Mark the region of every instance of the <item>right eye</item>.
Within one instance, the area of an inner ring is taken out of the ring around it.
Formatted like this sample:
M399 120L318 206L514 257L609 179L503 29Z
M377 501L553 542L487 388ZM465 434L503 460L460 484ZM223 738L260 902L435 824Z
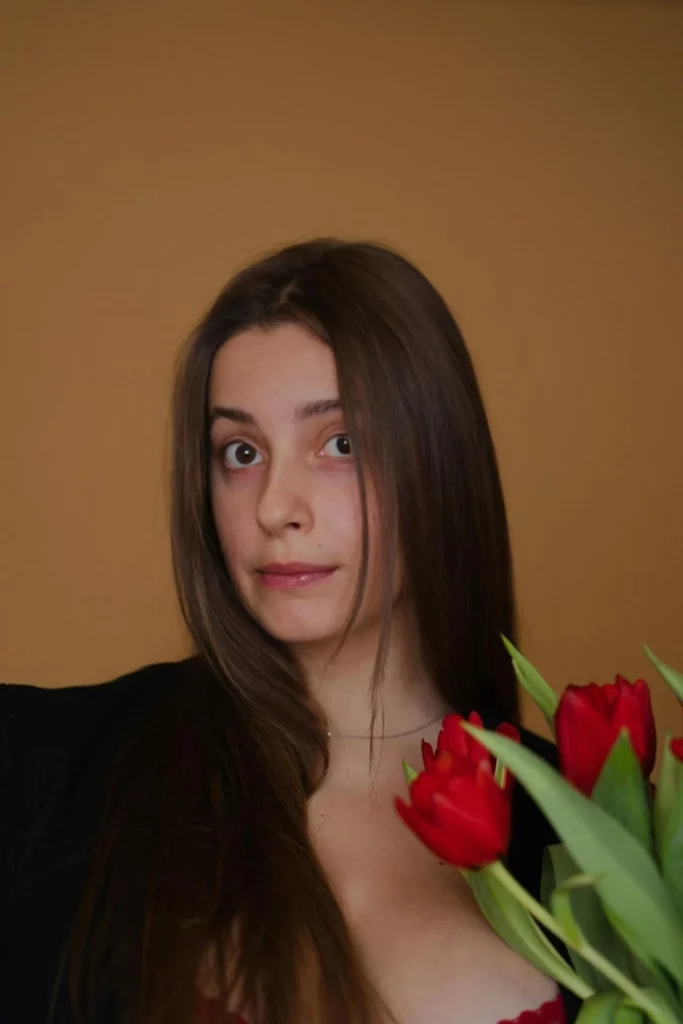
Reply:
M254 457L259 457L260 455L256 448L247 442L241 441L233 441L224 446L222 450L222 456L229 470L238 470L250 467L257 464Z

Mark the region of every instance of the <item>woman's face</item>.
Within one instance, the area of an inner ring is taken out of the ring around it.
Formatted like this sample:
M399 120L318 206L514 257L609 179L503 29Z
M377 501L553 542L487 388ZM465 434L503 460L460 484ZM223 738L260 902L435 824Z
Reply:
M333 350L300 324L283 324L267 330L253 328L236 335L218 351L213 365L209 391L212 508L221 547L230 575L245 606L270 634L288 644L321 642L338 638L349 613L361 565L362 514L354 461L339 402ZM354 629L365 627L378 615L380 591L377 544L377 505L372 485L368 479L369 566L365 597ZM314 567L308 574L292 563Z

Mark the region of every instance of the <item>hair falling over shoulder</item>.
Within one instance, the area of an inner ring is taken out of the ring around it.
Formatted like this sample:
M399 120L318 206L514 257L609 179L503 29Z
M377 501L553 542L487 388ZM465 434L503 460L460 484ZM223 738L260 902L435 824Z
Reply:
M188 340L178 359L173 397L170 487L170 531L175 588L197 657L179 664L176 681L118 753L86 888L74 923L69 950L68 981L77 1021L98 1024L98 1007L117 1005L120 1024L193 1024L200 978L227 1005L245 1014L251 1024L381 1024L393 1019L367 977L350 931L307 834L306 802L325 777L329 759L325 727L285 646L265 632L243 607L227 572L210 509L207 398L212 364L218 350L241 330L293 322L304 324L334 351L341 400L359 462L359 487L365 504L364 464L377 468L383 535L390 539L384 554L385 579L400 548L426 663L450 707L466 714L475 706L514 723L519 720L516 685L499 635L515 638L513 587L507 524L495 453L473 365L455 320L437 291L409 260L382 245L325 239L290 245L246 267L231 280ZM389 588L382 604L382 634L373 683L380 687L391 612ZM366 581L368 530L365 511L361 576L348 628L360 606ZM218 1024L232 1020L227 1010L211 1017ZM358 411L372 409L371 425Z

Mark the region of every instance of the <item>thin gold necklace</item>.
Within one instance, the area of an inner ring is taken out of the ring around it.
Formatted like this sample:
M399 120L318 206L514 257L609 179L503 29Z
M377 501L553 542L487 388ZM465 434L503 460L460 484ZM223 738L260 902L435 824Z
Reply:
M409 735L427 727L444 717L446 713L441 713L433 719L415 728L393 734L382 734L374 738L383 739L391 739ZM370 739L369 735L365 734L346 734L334 733L327 731L327 736L330 737L334 736L338 738L366 739Z

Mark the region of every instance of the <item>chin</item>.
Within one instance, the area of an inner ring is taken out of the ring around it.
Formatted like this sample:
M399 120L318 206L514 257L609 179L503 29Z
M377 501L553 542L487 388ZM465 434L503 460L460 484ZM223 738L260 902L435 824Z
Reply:
M286 645L299 645L331 642L341 637L345 622L336 609L334 614L327 616L321 614L321 609L310 608L305 610L300 608L296 613L292 612L267 613L259 609L252 609L252 614L267 633Z
M261 625L274 638L287 645L300 645L324 643L330 643L341 637L343 626L342 622L335 627L320 624L295 622L276 622L260 619Z

